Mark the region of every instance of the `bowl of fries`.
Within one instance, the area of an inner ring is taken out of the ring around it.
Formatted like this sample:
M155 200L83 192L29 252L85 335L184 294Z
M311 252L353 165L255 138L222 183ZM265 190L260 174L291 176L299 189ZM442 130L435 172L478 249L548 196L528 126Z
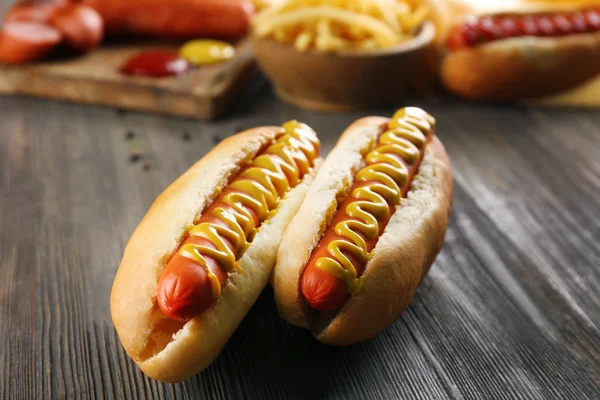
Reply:
M301 107L325 111L341 111L363 109L392 103L400 99L410 86L427 68L426 56L435 35L435 26L428 20L429 6L420 0L287 0L277 6L266 8L255 16L253 21L252 38L258 64L273 83L276 93L283 99Z

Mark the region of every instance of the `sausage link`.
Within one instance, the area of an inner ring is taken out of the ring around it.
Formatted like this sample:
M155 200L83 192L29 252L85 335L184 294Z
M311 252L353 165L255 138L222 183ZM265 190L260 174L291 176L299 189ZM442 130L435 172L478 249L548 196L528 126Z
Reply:
M181 250L187 245L205 246L216 250L215 245L207 239L199 236L190 235L182 243L162 274L158 286L158 303L163 313L170 318L185 321L199 315L213 303L220 293L220 288L225 285L228 274L215 258L206 255L202 255L207 267L203 267L197 261L182 254ZM212 223L222 226L226 226L220 219L210 216L215 207L226 207L231 212L235 211L218 200L205 212L198 225L204 223ZM231 253L236 251L233 243L226 238L222 238ZM257 216L253 221L253 227L258 226L259 222ZM246 208L249 214L256 216L256 214L252 209Z
M564 13L547 13L523 15L485 16L478 18L470 17L462 24L457 26L450 32L447 43L448 48L455 50L472 47L493 41L514 37L530 36L543 37L557 37L571 34L584 33L591 33L600 31L600 8L590 8L579 11Z
M188 320L201 314L216 301L231 272L243 273L237 262L242 256L252 240L257 228L268 218L286 192L300 183L305 174L311 170L320 150L318 139L312 130L305 125L292 121L285 124L282 132L268 148L253 160L251 164L237 175L190 230L188 235L166 266L158 282L157 301L162 312L169 318L181 320Z
M36 22L10 22L4 24L0 30L0 63L13 64L22 64L41 59L57 46L58 46L62 39L60 32L50 26Z
M435 123L434 118L417 108L406 108L398 111L388 125L387 129L379 138L375 148L366 157L366 166L357 173L349 195L342 203L312 254L302 275L300 285L302 294L311 307L320 311L331 311L340 309L351 294L356 295L362 290L363 280L362 275L371 253L398 205L409 189L413 178L419 167L427 143L432 137Z
M23 1L20 1L11 6L4 17L4 22L11 22L24 21L45 23L49 22L57 10L69 3L69 0L27 0Z
M92 50L98 46L102 40L104 31L102 18L98 12L85 4L73 3L57 9L49 22L63 34L66 44L74 50L80 53L84 53Z
M104 20L107 35L135 35L179 39L185 39L203 37L215 37L231 39L241 37L248 31L250 24L250 19L254 11L254 6L251 0L171 0L167 2L163 0L84 0L84 3L89 5L98 11Z

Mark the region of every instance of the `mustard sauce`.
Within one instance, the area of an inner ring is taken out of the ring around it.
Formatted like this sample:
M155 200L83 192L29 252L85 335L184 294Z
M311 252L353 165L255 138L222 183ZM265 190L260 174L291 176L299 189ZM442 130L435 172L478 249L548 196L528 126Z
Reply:
M180 48L179 55L193 65L198 66L212 64L228 60L234 57L235 53L235 47L226 42L215 40L200 39L187 42Z
M214 207L209 214L221 221L223 226L212 222L202 222L192 227L189 232L190 235L202 237L211 243L214 247L191 243L185 244L180 250L180 254L196 262L206 270L211 284L213 301L220 295L221 287L218 277L209 269L205 256L212 257L229 273L233 271L243 272L237 262L247 249L261 223L271 215L286 192L300 183L304 175L310 171L319 153L319 142L313 130L306 125L295 121L291 121L284 124L281 131L276 137L274 143L252 161L250 165L235 178L228 187L228 193L219 200L224 206ZM257 226L248 208L252 209L258 216L259 222ZM233 252L223 239L226 239L233 244Z
M349 258L345 254L349 254L365 265L372 256L362 235L370 239L378 238L380 228L377 220L386 220L390 215L389 203L394 207L400 204L402 196L402 190L409 178L409 172L405 164L399 161L398 157L411 166L419 161L428 136L435 128L435 119L421 109L410 107L401 109L395 113L386 130L380 135L374 149L365 156L366 166L356 174L355 181L366 183L352 191L350 195L354 200L347 205L344 212L353 219L339 222L335 227L335 233L344 239L330 241L327 249L330 256L319 258L316 262L316 267L344 281L350 294L355 295L360 292L364 284L363 277L358 277L356 269Z

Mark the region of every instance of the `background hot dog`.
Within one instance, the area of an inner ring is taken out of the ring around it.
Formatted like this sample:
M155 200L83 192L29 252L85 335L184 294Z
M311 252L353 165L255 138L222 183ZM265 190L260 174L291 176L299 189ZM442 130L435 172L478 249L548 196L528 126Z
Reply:
M356 179L350 190L350 194L342 203L335 217L329 225L319 243L313 252L302 275L301 282L301 289L304 297L313 308L322 311L331 311L341 308L350 295L350 289L345 281L318 267L317 268L318 259L334 256L328 247L332 242L337 240L349 242L348 238L337 232L338 224L347 221L354 221L359 224L364 223L361 216L349 216L348 206L361 198L352 195L357 189L371 185L378 181L360 181ZM407 171L407 179L403 183L395 182L400 185L401 197L405 196L410 187L413 178L418 169L424 153L426 144L433 135L432 129L423 129L425 145L420 146L417 161L411 163L398 155L391 152L384 153L386 157L390 157L404 166ZM354 233L360 235L366 246L366 252L370 254L395 211L396 205L387 201L387 211L384 215L374 216L377 220L377 234L369 237L362 231L354 229ZM356 272L356 278L360 278L368 260L358 258L349 252L344 250L344 255L350 260ZM367 155L367 166L378 163L378 159L370 160ZM381 148L382 143L378 143L377 148Z
M582 105L591 106L598 103L597 97L577 91L599 79L600 63L600 13L598 0L492 0L484 2L473 0L430 0L435 9L435 18L438 33L437 42L438 53L433 63L442 83L449 92L474 100L497 101L532 101L573 91L559 104Z

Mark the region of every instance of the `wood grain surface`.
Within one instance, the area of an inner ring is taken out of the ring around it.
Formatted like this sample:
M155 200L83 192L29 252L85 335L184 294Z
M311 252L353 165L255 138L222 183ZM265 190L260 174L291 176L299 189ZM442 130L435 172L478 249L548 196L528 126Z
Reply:
M110 109L15 97L0 98L0 365L0 397L8 399L90 398L279 399L309 398L438 399L597 399L600 392L600 293L600 199L600 112L530 110L507 106L483 106L446 99L415 103L427 108L439 119L439 131L452 159L456 183L453 212L444 248L404 316L384 333L368 343L341 349L322 346L304 331L285 324L277 314L270 290L266 290L212 367L183 384L165 385L145 378L122 350L110 319L108 295L126 241L156 195L222 138L246 127L279 123L295 117L317 129L327 154L345 125L363 114L321 114L302 111L275 100L267 87L260 85L226 120L210 123L120 112ZM374 113L389 116L392 108Z

